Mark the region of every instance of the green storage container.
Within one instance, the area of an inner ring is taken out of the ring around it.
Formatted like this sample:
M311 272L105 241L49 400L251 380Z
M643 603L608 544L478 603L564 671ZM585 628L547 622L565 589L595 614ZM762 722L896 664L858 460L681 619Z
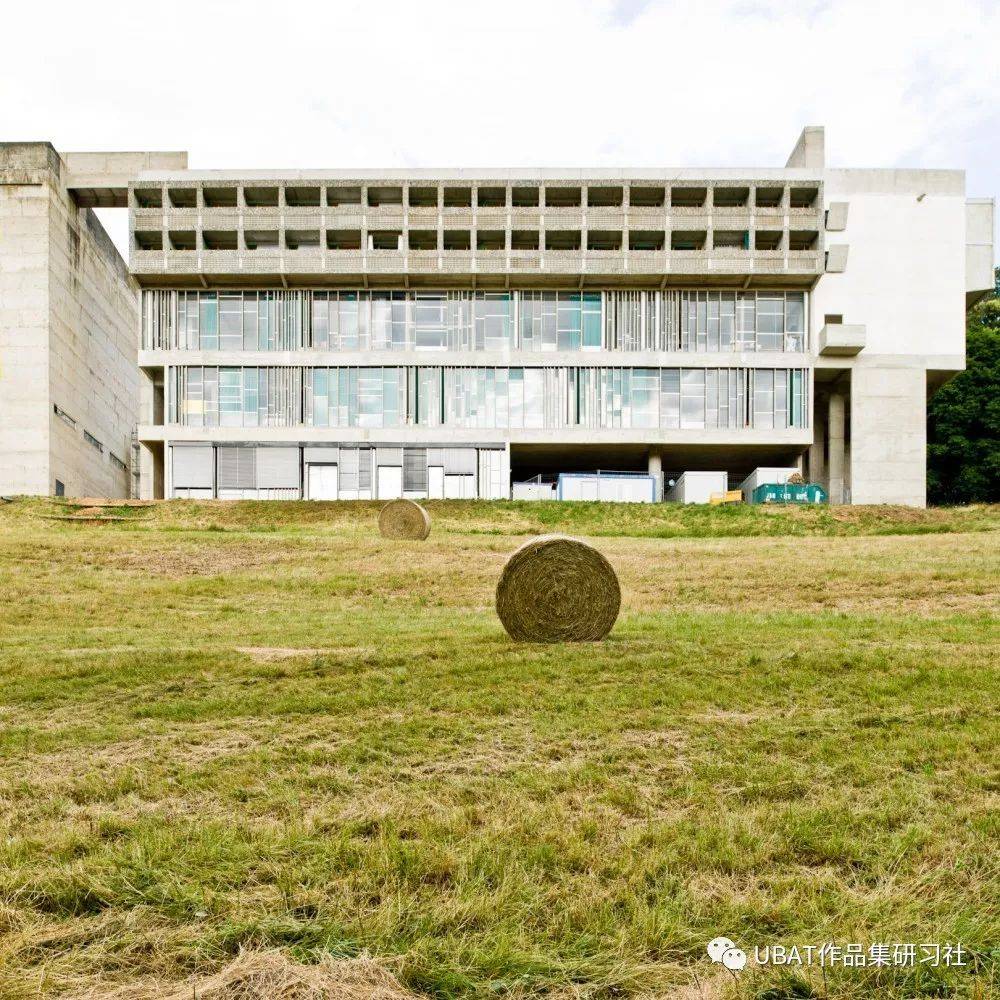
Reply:
M819 484L763 484L754 489L750 501L755 504L764 503L808 504L823 503L827 501L827 494Z

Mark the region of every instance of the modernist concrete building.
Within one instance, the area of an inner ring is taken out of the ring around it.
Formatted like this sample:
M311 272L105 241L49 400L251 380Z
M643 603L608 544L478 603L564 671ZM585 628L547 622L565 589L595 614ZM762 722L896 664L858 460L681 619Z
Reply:
M506 497L513 479L591 469L653 471L662 481L690 470L724 470L737 483L756 466L798 465L836 501L925 503L925 407L928 394L964 366L964 306L993 286L993 204L967 201L962 171L835 169L825 167L823 130L807 127L784 168L607 170L191 171L177 165L138 171L128 183L131 276L122 284L140 289L139 315L125 307L138 349L137 487L145 497Z
M141 290L91 209L97 205L126 205L127 185L143 168L186 166L186 154L60 154L48 143L33 143L0 143L0 494L57 494L123 497L130 493L131 444L137 424L140 380L136 362Z

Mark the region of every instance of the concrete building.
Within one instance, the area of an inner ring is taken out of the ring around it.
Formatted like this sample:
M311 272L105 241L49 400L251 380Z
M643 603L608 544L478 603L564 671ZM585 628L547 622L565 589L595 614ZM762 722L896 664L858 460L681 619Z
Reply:
M91 209L96 205L126 205L127 184L142 168L186 165L185 155L58 153L49 143L4 143L0 145L0 494L130 495L130 446L139 414L139 374L136 362L140 288Z
M928 394L964 366L964 306L993 286L993 202L966 200L962 171L834 169L825 166L823 129L806 128L784 168L613 170L193 171L177 165L139 170L128 183L131 279L142 293L135 323L139 377L137 481L144 497L507 497L513 480L590 470L649 471L662 484L686 471L722 470L737 484L757 466L798 466L836 501L925 503L925 407Z

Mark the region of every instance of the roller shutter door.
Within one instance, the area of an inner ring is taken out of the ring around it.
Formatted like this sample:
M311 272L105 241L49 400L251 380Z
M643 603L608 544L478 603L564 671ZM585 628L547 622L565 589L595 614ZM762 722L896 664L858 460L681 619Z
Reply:
M172 483L175 488L186 488L211 489L214 484L213 465L214 457L212 445L182 446L174 445L172 449Z
M403 485L404 491L427 492L427 449L408 448L404 450L403 473Z
M300 488L300 452L298 447L257 447L256 452L256 468L257 486L261 489L289 488L296 489Z
M224 446L218 448L218 490L251 490L256 488L256 473L255 448Z

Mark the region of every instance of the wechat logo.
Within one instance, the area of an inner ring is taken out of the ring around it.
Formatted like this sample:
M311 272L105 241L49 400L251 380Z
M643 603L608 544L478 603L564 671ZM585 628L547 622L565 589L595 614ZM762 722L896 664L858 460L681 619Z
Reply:
M743 969L747 961L747 956L745 952L736 946L734 942L726 937L719 936L708 942L707 951L713 963L721 963L726 968L734 973Z

